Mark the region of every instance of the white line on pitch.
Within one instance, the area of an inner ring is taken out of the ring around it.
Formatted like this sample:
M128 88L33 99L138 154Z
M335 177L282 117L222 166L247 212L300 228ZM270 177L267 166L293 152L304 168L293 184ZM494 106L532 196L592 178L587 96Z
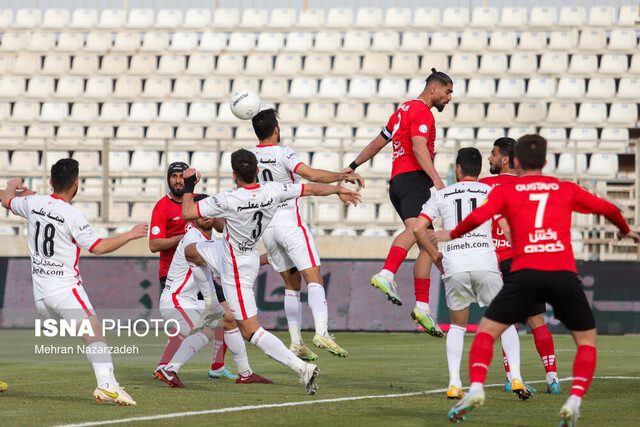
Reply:
M76 424L61 425L57 427L82 427L103 425L153 420L173 418L211 414L235 412L258 409L265 409L307 405L371 399L386 398L406 397L447 392L446 388L442 389L415 392L398 394L359 396L305 401L258 405L253 405L206 410L164 414L151 416L134 417L114 420L109 420ZM595 376L594 379L624 379L635 380L640 379L640 377L614 376ZM504 383L485 385L485 388L503 386ZM541 383L545 380L539 380L537 381L527 381L528 384ZM567 377L558 381L567 381L573 378Z

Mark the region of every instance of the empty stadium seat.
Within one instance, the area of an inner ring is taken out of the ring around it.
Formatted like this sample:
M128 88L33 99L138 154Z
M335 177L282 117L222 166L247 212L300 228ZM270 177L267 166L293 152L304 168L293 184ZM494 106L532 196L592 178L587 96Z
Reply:
M176 9L159 9L155 22L153 25L154 28L165 29L173 29L177 28L181 26L183 22L183 14L182 10Z
M400 7L391 7L386 9L384 15L384 19L382 23L382 27L386 28L397 29L405 29L411 25L412 10L408 8Z
M69 105L65 102L43 102L42 107L39 119L42 122L59 122L63 121L67 118L69 111Z
M602 55L600 62L600 67L598 71L600 74L613 75L617 75L625 73L629 67L629 61L627 55L619 54L610 54L606 53Z
M289 76L294 77L299 74L302 68L302 56L298 54L292 54L288 53L276 56L275 60L275 64L273 70L273 74L279 76Z
M17 29L27 29L34 28L40 25L41 21L41 13L39 9L34 8L32 9L22 8L18 9L15 15L15 20L12 26Z
M70 72L70 74L74 75L85 76L91 76L97 72L98 68L98 56L93 54L83 54L74 56L74 58Z
M343 209L341 204L328 202L318 202L316 206L317 206L317 217L320 222L327 223L337 223L341 221L343 213Z
M582 153L575 154L573 153L561 153L558 159L557 165L555 169L555 174L560 175L575 175L579 176L585 173L587 168L587 158L586 154Z
M171 93L171 80L168 78L150 78L145 81L144 90L141 96L142 98L153 99L161 99L167 96ZM117 82L116 83L116 91L114 92L114 96L118 93ZM123 97L126 97L126 92L123 92ZM130 83L135 85L135 80ZM126 83L127 79L123 82ZM137 86L135 89L137 90ZM122 88L123 90L126 88Z
M198 46L198 38L196 32L190 32L176 31L173 35L171 39L171 44L168 49L173 52L189 52L195 50ZM145 39L146 42L146 36Z
M621 78L619 82L619 86L617 94L617 99L640 99L640 78Z
M561 99L576 99L580 98L584 96L586 92L586 84L584 79L568 78L563 77L559 79L556 94L556 98Z
M78 33L62 32L59 36L57 44L55 50L59 52L72 53L78 52L82 50L84 45L84 39L83 35Z
M0 46L0 51L5 52L16 52L20 51L26 47L29 42L29 35L25 33L9 32L4 33L2 38L2 42Z
M562 74L567 71L568 61L568 55L565 53L558 53L546 52L542 54L540 61L540 65L537 71L541 74L547 74L558 75Z
M378 31L373 34L373 38L371 46L371 50L377 52L387 52L391 53L395 52L399 49L400 43L400 35L398 32L384 31Z
M638 4L633 4L631 5L626 5L620 6L619 11L619 18L616 24L621 27L633 27L638 19L639 13Z
M587 174L596 177L614 177L618 174L619 160L617 154L599 153L595 153L591 155Z
M529 123L533 124L537 124L543 122L547 116L547 105L543 102L525 102L519 104L516 118L516 122L520 124Z
M115 88L113 94L113 98L134 99L142 94L142 79L134 77L120 77L115 82ZM161 86L149 79L146 83L146 87L150 97L161 96L162 95L152 91L151 89L156 89ZM102 86L111 85L111 79L103 79L100 83ZM101 91L106 90L106 87L96 88ZM97 81L95 84L98 85Z
M597 99L604 100L613 98L615 96L616 88L615 80L612 78L590 78L588 86L586 96L586 98L591 99Z
M616 20L615 8L612 6L597 6L593 5L590 9L589 14L588 25L594 27L609 27L613 26Z
M353 24L353 11L351 8L343 7L331 7L328 11L326 16L325 27L330 29L339 30L339 29L344 30L350 28Z
M560 10L558 22L558 25L562 27L579 27L583 26L586 22L586 12L584 7L578 6L563 6Z
M141 38L139 33L129 32L117 32L115 36L114 43L112 49L113 52L131 52L136 50L140 48L141 42Z
M521 79L501 78L498 83L497 91L496 92L495 97L501 99L516 99L523 98L525 94L525 80Z
M458 76L471 76L477 72L478 68L478 60L477 55L471 54L466 54L454 53L451 58L451 62L449 70L451 74Z
M536 73L537 69L537 58L535 54L531 53L516 53L511 56L509 71L509 75L530 75Z
M129 167L129 154L127 151L123 151L109 150L109 173L117 173L127 171Z
M186 64L186 60L185 56L181 55L162 55L160 58L158 67L156 73L161 75L176 75L181 73L185 71Z
M201 52L219 52L223 51L226 47L227 43L227 35L224 33L217 33L206 31L200 36L200 43L197 50Z
M407 85L405 79L393 78L382 78L379 84L378 93L377 97L381 99L396 99L401 98L405 96L407 92Z
M288 29L294 27L297 19L296 10L291 8L275 8L271 11L271 15L267 26L268 28L279 29Z
M71 157L79 162L79 169L83 174L96 173L101 173L100 152L96 151L75 151Z
M26 93L24 95L29 98L46 99L52 96L54 92L54 79L47 77L40 77L36 78L30 78Z
M576 121L578 123L585 123L592 124L605 123L607 116L607 105L603 103L585 102L581 104L579 114Z
M607 122L611 124L623 124L629 126L633 126L637 125L638 119L638 105L635 103L619 103L615 102L611 104L608 121Z
M118 29L124 27L126 20L126 11L123 9L104 9L100 14L100 19L98 23L97 28L104 29Z
M135 29L145 29L149 28L153 25L154 21L154 15L155 13L153 9L134 8L130 10L127 22L125 26L126 28Z
M26 90L26 79L21 77L3 76L0 80L0 98L13 99L21 97L25 94Z
M527 9L523 7L503 7L501 11L500 27L519 28L526 27L527 23Z
M458 35L454 32L434 32L431 37L431 41L430 50L437 52L450 52L456 50L458 46Z
M486 122L495 124L499 123L507 125L515 120L515 105L512 103L490 103L487 109Z
M567 103L551 102L549 105L546 122L550 123L565 124L573 123L576 119L576 105L572 103Z
M575 48L578 44L578 32L576 28L571 30L559 31L552 31L550 37L547 47L550 50L558 50L562 51L571 50Z
M242 73L244 66L244 60L243 56L238 54L225 53L218 56L216 67L216 74L222 76L236 76Z
M562 149L566 147L567 143L567 133L565 128L561 127L542 127L539 132L540 136L544 137L547 141L549 149Z
M237 27L240 22L240 10L235 8L215 8L212 23L212 27L216 29L232 29Z
M108 54L103 56L100 69L100 73L106 75L113 75L115 76L123 74L127 71L128 65L128 60L127 56L119 55Z
M362 65L360 71L364 75L382 76L388 72L390 65L390 60L388 55L383 53L369 53L364 56L362 61Z
M241 53L252 50L255 46L256 42L256 36L254 33L236 32L232 32L229 37L227 49L228 52Z
M71 22L69 24L69 28L73 29L82 30L88 30L97 27L98 21L98 10L94 9L86 8L74 8L71 18Z
M543 99L552 97L555 93L556 87L554 79L548 78L533 78L529 80L528 88L526 97L530 99Z
M112 46L112 38L111 34L104 32L92 32L88 33L84 48L84 51L91 53L104 53L108 51Z
M69 117L69 121L74 122L86 123L90 123L96 120L98 116L98 103L81 103L77 102L72 105L71 112Z
M110 139L114 137L114 130L113 126L107 125L92 125L87 128L86 134L86 138L84 138L83 143L84 146L93 148L97 149L102 148L106 139Z
M480 67L478 73L482 75L499 76L505 74L507 70L507 54L485 54L481 56Z
M283 48L284 44L284 33L269 33L263 32L258 35L257 44L255 50L256 52L275 53L279 52Z
M575 144L579 150L590 149L595 148L598 142L598 133L596 128L573 127L570 131L569 136L569 147L572 147L572 144Z
M593 54L581 55L573 54L569 64L568 73L574 75L582 75L586 77L594 74L597 72L598 64L597 56Z
M19 75L30 76L39 74L40 70L40 66L41 60L40 55L33 53L19 53L15 58L12 69L12 73L15 75Z
M376 218L376 208L375 204L369 203L362 203L357 206L350 205L347 207L347 211L345 219L345 223L365 223L369 224L375 222Z
M379 27L382 23L383 15L383 11L381 8L365 7L361 7L357 9L354 24L354 28L369 29L374 29Z
M488 99L493 97L495 93L495 82L493 79L471 78L469 81L466 92L466 98L473 99Z
M581 51L601 51L605 49L607 45L607 40L606 33L601 29L592 29L588 30L586 29L580 32L580 38L578 48Z
M45 53L54 49L56 42L55 33L39 32L33 32L29 38L29 42L27 44L25 48L27 51Z
M627 149L629 142L629 130L625 128L603 128L601 134L600 139L600 143L599 147L602 149L608 149L620 151L624 151Z
M531 8L531 13L529 19L529 26L536 28L550 28L555 26L557 19L557 11L555 7L538 6Z
M133 153L131 158L130 171L135 173L156 172L160 172L160 157L158 151L149 151L135 150Z

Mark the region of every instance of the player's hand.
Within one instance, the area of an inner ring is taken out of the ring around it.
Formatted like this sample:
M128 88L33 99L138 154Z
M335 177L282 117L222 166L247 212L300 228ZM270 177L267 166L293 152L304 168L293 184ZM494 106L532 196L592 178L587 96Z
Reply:
M16 190L16 197L24 197L34 195L36 194L36 192L23 185L20 185Z
M341 201L346 205L352 203L356 207L361 201L361 197L359 193L355 191L344 188L340 188L338 195Z
M439 252L435 258L432 258L433 263L438 269L442 274L444 274L444 270L442 262L443 258L443 254Z
M640 235L637 233L632 231L628 232L630 233L624 234L618 231L616 234L618 240L620 240L626 237L631 238L636 244L640 243Z
M441 190L445 188L445 184L441 181L443 180L438 179L434 184L437 190Z
M439 241L440 242L448 241L452 240L449 230L440 230L433 232L429 237L431 242L435 247Z
M268 257L266 253L264 253L260 255L260 266L267 265L269 265L269 262Z
M13 178L8 181L7 182L7 187L13 187L17 189L23 185L23 181L22 178Z
M200 182L201 177L201 173L197 172L195 168L187 168L183 173L183 179L187 180L186 179L191 177L195 175L196 176L196 180L194 184L194 185Z
M132 239L137 239L145 237L149 236L148 235L148 233L149 227L147 223L140 223L138 224L137 224L131 229L129 233L131 234Z
M340 172L343 174L349 174L354 173L354 170L352 169L353 168L347 167Z
M351 172L352 173L348 173L344 180L345 181L351 184L358 184L358 188L361 189L365 187L364 179L358 174Z

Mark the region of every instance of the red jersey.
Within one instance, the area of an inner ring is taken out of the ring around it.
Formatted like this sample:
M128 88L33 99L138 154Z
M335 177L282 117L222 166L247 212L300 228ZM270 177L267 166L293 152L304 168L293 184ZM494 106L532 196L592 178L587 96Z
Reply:
M152 213L150 239L165 238L169 238L186 233L192 224L182 219L182 203L174 201L167 195L159 200L155 206ZM159 278L167 276L175 251L175 247L170 249L160 251L160 257Z
M411 138L414 136L421 136L427 138L427 145L432 161L434 157L434 147L436 134L436 130L434 117L429 107L422 100L416 99L401 104L397 111L391 116L386 127L382 132L382 136L393 143L393 164L392 168L391 179L398 174L423 169L418 162L413 152L413 143Z
M502 184L491 191L485 204L475 210L451 232L451 237L455 239L474 229L495 215L501 213L510 225L513 250L513 262L511 270L530 269L546 271L571 271L577 273L571 245L571 215L573 211L603 215L625 234L629 232L629 227L618 209L612 204L588 192L572 182L560 181L553 177L538 175L527 175L507 183Z
M492 238L496 253L498 257L498 261L501 262L512 257L512 249L510 243L506 238L502 229L498 224L498 221L502 218L502 214L492 219ZM517 175L507 174L501 174L483 178L477 181L493 187L518 179Z

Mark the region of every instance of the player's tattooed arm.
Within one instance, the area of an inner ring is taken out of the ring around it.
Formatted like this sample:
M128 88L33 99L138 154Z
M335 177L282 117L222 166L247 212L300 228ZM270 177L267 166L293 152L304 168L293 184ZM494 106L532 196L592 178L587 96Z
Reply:
M196 243L191 243L185 247L185 257L187 261L194 264L199 266L203 266L207 265L204 259L199 253L196 248Z
M183 172L184 188L184 192L182 200L182 215L184 220L189 221L194 220L199 218L199 216L196 204L193 199L193 193L195 185L199 182L201 175L193 168L188 168Z

